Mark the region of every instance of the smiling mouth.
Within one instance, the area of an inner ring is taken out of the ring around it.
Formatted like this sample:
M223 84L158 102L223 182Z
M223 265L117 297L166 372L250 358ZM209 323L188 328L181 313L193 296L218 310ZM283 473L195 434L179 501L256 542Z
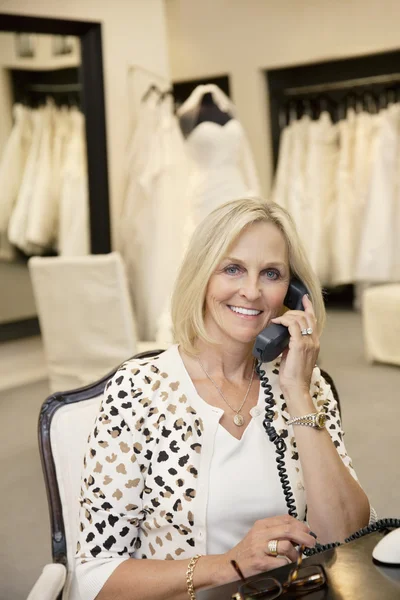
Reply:
M229 309L233 312L237 314L248 316L256 316L260 315L263 311L254 309L249 309L241 307L231 306L233 305L227 305Z

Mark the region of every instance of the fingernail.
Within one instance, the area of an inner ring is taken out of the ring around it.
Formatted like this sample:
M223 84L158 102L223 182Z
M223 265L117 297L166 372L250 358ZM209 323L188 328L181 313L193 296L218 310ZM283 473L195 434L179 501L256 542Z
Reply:
M309 530L309 534L316 539L317 539L317 536L314 532L310 531Z

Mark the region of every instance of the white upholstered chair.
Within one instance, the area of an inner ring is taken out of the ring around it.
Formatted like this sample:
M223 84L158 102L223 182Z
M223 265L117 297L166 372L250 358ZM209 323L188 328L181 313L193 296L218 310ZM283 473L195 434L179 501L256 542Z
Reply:
M160 344L155 342L144 342L137 339L135 318L131 303L124 265L119 253L113 252L109 254L71 257L32 257L28 263L43 342L51 391L70 389L92 382L135 353L154 348Z
M383 285L376 285L367 289L363 293L361 302L365 353L367 361L386 363L400 366L400 284L395 283Z
M96 382L81 388L67 392L56 392L45 401L41 409L38 429L40 454L46 487L50 516L52 553L53 563L46 565L26 600L82 600L76 585L74 575L74 560L79 522L79 502L81 475L88 436L92 429L106 383L115 372L115 368ZM142 358L159 354L163 350L154 350L134 355Z

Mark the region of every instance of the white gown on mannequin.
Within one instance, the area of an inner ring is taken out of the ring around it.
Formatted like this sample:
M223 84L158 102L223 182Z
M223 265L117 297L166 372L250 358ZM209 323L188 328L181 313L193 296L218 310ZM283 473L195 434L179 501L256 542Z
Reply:
M242 163L247 142L245 133L242 126L238 120L232 119L222 126L213 122L205 121L196 126L186 140L189 158L191 162L191 173L189 186L189 195L191 199L194 222L197 224L213 210L222 204L233 199L258 193L258 187L246 177L246 172Z
M220 88L212 84L198 86L192 93L188 99L177 111L179 117L199 109L204 95L210 93L215 104L224 112L230 114L233 118L224 125L209 121L203 121L193 128L186 140L186 145L190 162L190 172L188 193L192 216L192 224L196 225L213 210L225 202L248 195L260 195L260 187L250 147L244 130L240 122L235 118L236 110L233 104Z

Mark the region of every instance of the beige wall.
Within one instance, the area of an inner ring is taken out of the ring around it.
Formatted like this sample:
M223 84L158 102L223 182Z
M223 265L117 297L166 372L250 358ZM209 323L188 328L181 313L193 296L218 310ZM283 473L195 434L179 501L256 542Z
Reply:
M199 2L192 0L166 0L168 39L172 80L181 80L230 73L233 99L237 106L239 115L248 133L259 171L264 193L268 193L271 181L271 157L268 126L268 109L263 70L331 59L396 49L400 46L400 36L398 24L400 20L400 2L396 0L203 0Z
M27 15L102 22L103 53L108 157L113 244L116 245L117 220L121 210L124 186L124 159L129 128L128 124L132 119L132 100L128 97L132 92L132 79L127 78L129 66L133 64L143 67L168 79L169 75L164 8L164 0L0 0L0 12ZM9 269L0 270L1 284L6 280L10 286L7 296L10 300L6 302L3 290L3 301L0 305L0 322L34 315L34 307L31 303L31 315L27 314L27 306L25 300L19 304L18 297L24 296L23 292L15 295L12 290L13 282ZM15 290L26 289L26 299L31 297L28 277L26 269L25 274L15 271ZM144 85L142 79L140 85ZM15 303L11 306L11 300Z

